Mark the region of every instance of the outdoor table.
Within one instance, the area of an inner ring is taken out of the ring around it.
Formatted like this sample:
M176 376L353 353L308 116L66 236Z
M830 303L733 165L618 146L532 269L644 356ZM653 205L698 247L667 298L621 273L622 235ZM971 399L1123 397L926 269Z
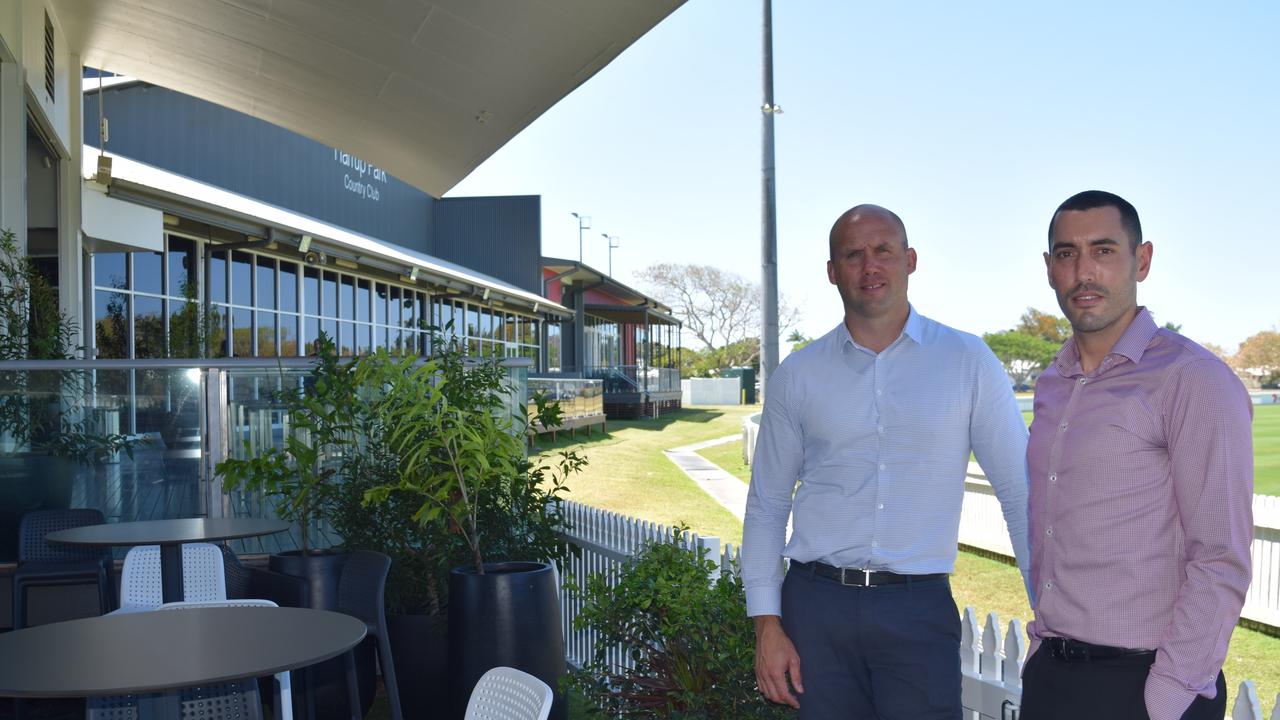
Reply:
M187 543L234 539L271 534L287 530L290 524L279 520L255 518L186 518L112 523L81 527L49 533L46 538L49 542L75 545L116 546L160 545L162 596L164 602L184 601L181 545Z
M363 639L367 629L362 621L341 613L308 609L240 606L184 609L102 616L48 624L0 634L0 696L23 698L59 698L139 694L139 717L176 717L177 694L161 691L268 675L312 665L346 652L347 689L353 719L360 717L360 703L352 656L349 651Z

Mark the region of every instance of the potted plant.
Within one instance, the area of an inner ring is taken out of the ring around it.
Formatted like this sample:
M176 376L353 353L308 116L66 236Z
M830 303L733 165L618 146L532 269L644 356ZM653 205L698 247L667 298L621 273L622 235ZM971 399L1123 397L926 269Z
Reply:
M333 341L321 334L318 345L317 364L303 385L276 392L275 399L283 405L287 420L280 447L269 448L254 455L246 440L242 457L223 460L214 470L228 489L255 491L272 504L279 518L296 524L299 529L299 550L272 555L269 562L271 570L306 578L310 582L311 606L320 609L336 607L338 581L345 555L328 548L314 548L312 542L313 532L329 517L339 461L352 441L352 428L346 408L354 388L353 366L339 362Z
M396 480L367 490L365 500L372 505L411 498L412 517L451 564L447 592L451 709L460 718L472 687L483 672L497 665L518 666L556 687L565 667L558 595L552 561L562 556L566 548L558 533L565 524L560 508L565 476L578 470L584 461L573 453L562 453L554 467L529 461L524 452L524 433L530 418L512 416L507 372L497 359L469 359L458 344L433 333L434 355L416 366L399 368L377 379L386 389L377 404L379 414L395 421L388 426L387 441L398 463ZM549 426L559 424L559 408L538 397L536 419ZM558 698L555 716L564 716L563 698Z
M82 408L86 385L84 371L69 370L36 372L0 370L0 467L0 475L7 477L0 495L0 527L9 528L0 541L0 559L16 557L16 525L24 512L44 508L66 508L70 503L76 461L84 466L113 459L122 451L131 457L138 440L95 426L94 418ZM0 360L46 359L51 360L74 359L78 349L75 344L79 331L76 323L61 310L57 290L50 285L31 260L19 252L15 235L7 229L0 231Z

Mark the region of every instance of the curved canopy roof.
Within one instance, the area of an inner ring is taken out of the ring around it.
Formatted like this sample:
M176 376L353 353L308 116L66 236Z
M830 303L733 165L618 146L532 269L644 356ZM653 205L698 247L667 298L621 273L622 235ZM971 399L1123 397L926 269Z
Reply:
M350 153L439 198L542 113L587 80L685 1L679 0L361 0L54 0L70 41L84 65L134 77L241 111Z

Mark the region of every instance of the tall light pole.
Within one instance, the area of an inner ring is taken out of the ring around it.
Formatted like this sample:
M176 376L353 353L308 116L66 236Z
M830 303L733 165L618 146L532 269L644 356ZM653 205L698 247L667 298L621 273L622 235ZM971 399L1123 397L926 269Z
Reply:
M614 241L620 240L619 236L613 235L612 236L602 232L600 235L608 241L608 273L611 278L612 276L612 251L621 246Z
M767 392L767 384L779 361L778 332L777 257L774 140L774 116L782 112L781 107L773 102L771 0L763 0L763 93L762 120L762 296L761 361L761 392Z
M584 216L572 211L571 215L575 217L578 221L579 243L579 262L583 262L583 240L582 231L591 227L591 220L590 216Z

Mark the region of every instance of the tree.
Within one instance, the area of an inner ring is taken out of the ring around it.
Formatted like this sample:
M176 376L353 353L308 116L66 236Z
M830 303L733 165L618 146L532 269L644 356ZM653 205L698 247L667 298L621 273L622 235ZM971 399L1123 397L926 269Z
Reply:
M701 342L704 350L714 350L727 347L751 338L758 338L761 321L761 291L757 285L735 274L710 266L673 263L659 263L648 267L638 273L639 278L659 300L669 305L684 324L684 328ZM800 313L779 297L779 333L783 334L798 321ZM758 339L755 354L742 364L758 362Z
M1280 375L1280 332L1273 330L1259 332L1242 342L1234 358L1234 365L1237 369L1254 371L1264 377L1264 382L1268 382L1267 377Z
M1163 329L1168 330L1175 333L1180 333L1182 326L1181 324L1176 324L1170 321L1166 321L1162 326Z
M807 338L798 329L793 331L787 338L786 341L792 344L791 352L795 352L803 348L812 342L814 338Z
M1034 308L1028 307L1021 317L1015 331L1026 335L1038 337L1061 346L1072 334L1072 329L1070 323L1066 318L1049 313L1042 312Z
M1033 375L1048 365L1054 358L1060 346L1041 337L1028 334L1015 330L984 334L983 339L997 356L1016 385L1026 384Z

